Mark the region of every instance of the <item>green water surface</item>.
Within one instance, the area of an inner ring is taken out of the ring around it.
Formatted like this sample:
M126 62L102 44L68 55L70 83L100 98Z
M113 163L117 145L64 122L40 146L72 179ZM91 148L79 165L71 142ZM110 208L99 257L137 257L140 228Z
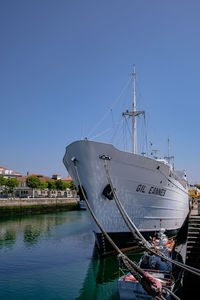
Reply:
M72 211L49 214L34 215L27 217L4 218L0 220L0 299L3 300L48 300L54 299L59 300L63 299L68 300L75 299L84 300L97 299L101 300L114 299L119 299L117 288L118 270L118 265L116 257L108 257L101 260L94 249L94 236L92 232L90 222L87 211Z

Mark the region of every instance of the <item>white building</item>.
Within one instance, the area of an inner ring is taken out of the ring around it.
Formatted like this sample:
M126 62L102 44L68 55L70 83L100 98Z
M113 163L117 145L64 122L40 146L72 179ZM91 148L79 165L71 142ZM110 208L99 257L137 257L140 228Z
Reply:
M5 168L1 166L0 167L0 176L3 175L5 179L6 178L15 178L23 176L18 172L14 171L10 169Z

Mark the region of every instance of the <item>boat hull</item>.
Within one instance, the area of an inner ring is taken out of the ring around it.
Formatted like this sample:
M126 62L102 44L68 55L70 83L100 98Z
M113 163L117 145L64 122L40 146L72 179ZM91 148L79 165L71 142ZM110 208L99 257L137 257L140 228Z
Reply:
M111 200L102 193L108 185L104 164L102 156L109 157L108 164L109 174L118 197L128 214L143 235L147 236L164 227L168 233L174 234L182 227L189 211L189 203L187 190L180 182L170 175L170 167L162 162L143 156L118 150L113 145L85 140L72 143L66 149L63 161L69 173L78 187L79 184L73 163L72 161L75 157L81 183L84 188L89 202L97 218L105 230L112 236L116 236L115 241L118 239L123 241L122 235L129 232L117 208L114 199ZM103 250L103 245L101 239L101 234L99 229L92 219L93 229L96 235L99 248ZM129 242L124 244L125 248Z
M119 249L124 250L132 249L138 251L138 245L137 241L133 239L133 237L132 233L128 232L114 232L116 233L111 232L113 233L107 233L118 247ZM107 240L104 235L104 234L95 232L95 239L97 246L99 250L102 255L106 255L111 254L114 250L112 246ZM141 231L142 234L146 240L149 240L149 238L155 235L155 231L147 231L143 232ZM169 238L174 238L177 234L179 230L178 229L176 230L166 230L166 233Z

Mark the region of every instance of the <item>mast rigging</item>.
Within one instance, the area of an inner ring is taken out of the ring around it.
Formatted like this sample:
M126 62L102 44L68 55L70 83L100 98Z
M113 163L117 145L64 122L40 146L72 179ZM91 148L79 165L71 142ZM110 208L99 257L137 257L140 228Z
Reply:
M145 111L136 111L136 103L135 86L135 79L136 75L135 70L135 65L133 65L133 74L132 72L133 80L133 103L132 108L133 106L133 111L128 111L127 109L125 113L124 111L122 114L122 116L131 116L132 118L132 152L135 154L137 154L137 136L136 121L136 117L140 115L141 114L145 115Z

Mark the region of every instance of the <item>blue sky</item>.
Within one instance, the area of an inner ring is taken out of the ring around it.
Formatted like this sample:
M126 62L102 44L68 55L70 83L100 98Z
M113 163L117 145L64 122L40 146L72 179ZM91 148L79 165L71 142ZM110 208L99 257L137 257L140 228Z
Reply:
M67 145L73 141L87 136L94 129L93 136L117 124L121 117L121 113L131 101L131 84L118 100L119 96L130 77L134 63L136 67L136 90L138 109L144 109L146 113L148 140L153 143L153 147L160 150L159 156L165 156L167 152L167 140L170 136L172 153L175 157L175 166L179 169L186 169L190 183L200 183L199 158L200 141L199 136L200 96L200 20L199 16L200 4L199 0L171 0L167 1L153 0L60 0L56 1L50 0L19 1L9 0L0 2L0 34L1 38L0 77L1 136L0 165L20 172L41 173L45 175L56 173L67 176L62 160ZM102 136L97 139L109 142L110 137L119 135L119 140L115 145L123 148L122 126L118 133ZM142 120L138 120L138 136L142 131ZM95 127L107 112L107 116L97 128Z

